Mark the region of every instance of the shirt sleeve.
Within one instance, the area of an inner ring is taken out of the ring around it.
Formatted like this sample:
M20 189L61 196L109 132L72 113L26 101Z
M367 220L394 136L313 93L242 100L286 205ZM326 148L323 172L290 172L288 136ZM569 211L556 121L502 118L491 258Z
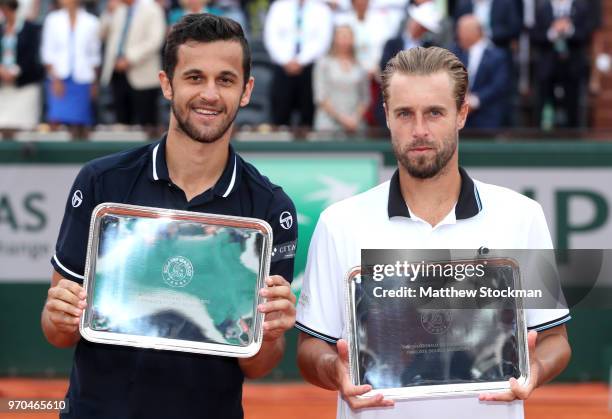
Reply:
M571 316L567 306L561 289L555 290L558 294L556 308L549 307L545 308L534 308L526 310L526 316L527 328L530 330L541 331L558 326L571 320ZM529 231L528 248L540 252L546 249L553 249L552 241L545 217L541 206L537 204ZM551 250L550 256L553 260L554 265L554 255ZM560 287L561 284L556 284Z
M315 2L313 1L308 9L309 19L305 23L303 38L303 45L297 58L297 60L301 65L305 66L313 63L328 52L332 43L333 33L333 21L331 12L328 6L321 2Z
M280 1L274 1L271 5L265 20L263 38L264 44L272 62L278 65L285 65L293 58L294 54L291 49L295 42L295 33L289 29L287 22L287 3Z
M54 15L49 15L44 20L42 32L40 52L41 60L44 65L49 65L53 63L53 56L55 52L53 46L53 40L54 38L52 34L54 29L53 26L53 19Z
M330 62L325 58L320 58L315 64L313 74L313 89L314 99L315 105L320 106L323 101L327 99L327 95L330 91L328 84L327 75L329 72L328 63Z
M337 245L334 236L325 220L325 211L319 219L310 243L304 280L297 308L296 328L310 335L330 343L334 343L342 337L344 320L343 316L344 300L343 294L344 288L344 271L338 262Z
M273 204L268 214L267 221L271 226L273 231L273 240L270 271L270 275L279 275L286 279L289 283L293 282L295 257L297 246L297 238L298 234L297 215L294 204L281 188L277 188L274 192Z
M54 255L50 261L54 268L62 277L79 283L83 283L91 215L93 210L97 204L95 193L95 176L91 167L87 165L81 169L75 180L68 197Z

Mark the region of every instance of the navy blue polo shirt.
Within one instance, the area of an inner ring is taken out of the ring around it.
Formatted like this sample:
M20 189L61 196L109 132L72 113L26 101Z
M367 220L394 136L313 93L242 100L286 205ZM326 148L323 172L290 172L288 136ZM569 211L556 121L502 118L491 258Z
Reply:
M273 184L230 148L227 164L216 185L188 202L183 191L170 180L165 157L166 138L158 142L91 161L82 168L70 191L56 247L56 252L51 261L56 271L64 277L82 284L91 214L96 205L103 202L113 202L265 219L273 228L273 243L275 248L291 249L297 238L297 217L293 203L280 187ZM161 351L97 344L81 339L76 347L68 392L70 412L61 418L103 419L234 418L242 418L242 386L244 378L237 359L169 351ZM294 253L273 253L270 273L281 275L290 282L293 277Z

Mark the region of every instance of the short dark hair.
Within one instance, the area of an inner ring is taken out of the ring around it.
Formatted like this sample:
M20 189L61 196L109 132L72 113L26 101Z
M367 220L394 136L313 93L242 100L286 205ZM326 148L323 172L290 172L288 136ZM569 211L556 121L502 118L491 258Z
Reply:
M19 5L17 0L0 0L0 6L3 6L8 8L14 11L17 10Z
M234 20L206 13L187 14L179 21L171 27L164 46L162 64L163 70L167 75L169 79L173 78L174 71L178 60L177 52L179 47L187 42L192 41L207 43L218 41L236 41L240 43L243 54L243 62L244 84L246 85L250 77L251 63L251 52L242 27Z

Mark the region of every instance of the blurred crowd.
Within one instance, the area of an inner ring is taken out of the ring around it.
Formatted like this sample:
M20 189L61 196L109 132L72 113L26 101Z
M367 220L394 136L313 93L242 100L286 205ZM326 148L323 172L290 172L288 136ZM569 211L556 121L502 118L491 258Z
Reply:
M230 17L242 24L253 48L253 74L257 79L251 105L238 115L237 126L298 127L329 133L329 138L365 135L369 129L386 129L379 79L387 61L400 50L417 46L442 46L453 50L467 67L470 78L468 101L471 109L466 128L488 130L504 127L573 128L588 125L587 97L600 91L602 75L611 70L610 46L599 32L602 22L602 0L272 0L139 0L8 0L0 0L0 130L7 139L19 130L68 129L75 138L86 138L95 126L116 124L141 127L153 138L168 119L169 106L161 97L158 79L164 38L169 28L185 14L204 12Z

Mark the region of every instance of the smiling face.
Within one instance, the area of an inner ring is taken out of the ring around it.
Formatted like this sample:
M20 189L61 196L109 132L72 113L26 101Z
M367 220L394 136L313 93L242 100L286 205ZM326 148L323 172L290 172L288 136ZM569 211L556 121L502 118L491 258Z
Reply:
M230 129L240 107L246 106L249 102L254 82L252 77L244 84L242 47L238 41L225 41L203 42L190 41L179 46L177 53L177 61L171 81L165 72L160 72L160 81L164 96L171 101L172 112L169 129L177 131L200 143L211 143L225 137L229 139Z
M394 152L400 165L414 178L425 179L434 177L451 164L457 165L457 152L458 132L464 125L468 110L467 104L463 104L458 111L453 90L453 83L448 73L443 70L427 75L410 75L397 72L390 77L385 107L387 123L390 130Z

